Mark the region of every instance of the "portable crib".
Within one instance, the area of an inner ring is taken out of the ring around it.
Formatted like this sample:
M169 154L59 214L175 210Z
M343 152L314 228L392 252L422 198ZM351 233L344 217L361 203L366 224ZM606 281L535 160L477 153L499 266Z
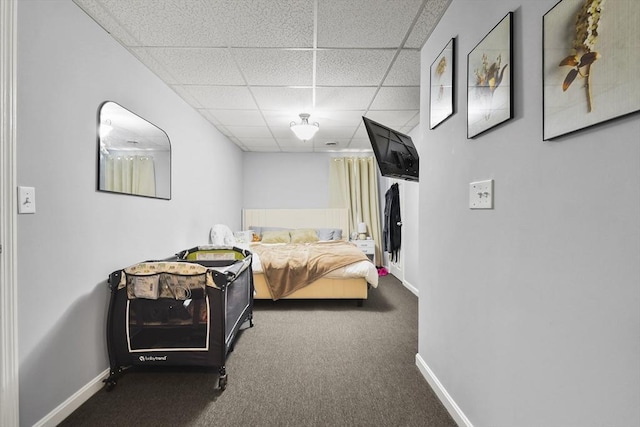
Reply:
M119 377L127 368L135 366L187 366L218 367L219 373L218 389L224 390L227 384L226 359L233 346L241 326L248 321L253 327L253 281L250 252L237 248L218 248L194 247L165 260L144 262L113 272L108 279L111 292L107 323L107 344L110 362L110 376L104 380L108 391L114 388Z

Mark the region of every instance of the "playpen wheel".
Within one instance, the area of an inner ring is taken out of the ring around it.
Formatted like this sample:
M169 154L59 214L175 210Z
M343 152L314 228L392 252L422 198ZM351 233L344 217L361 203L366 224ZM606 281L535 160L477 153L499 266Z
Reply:
M107 392L109 392L113 390L117 383L115 380L108 380L104 381L106 382L105 388Z

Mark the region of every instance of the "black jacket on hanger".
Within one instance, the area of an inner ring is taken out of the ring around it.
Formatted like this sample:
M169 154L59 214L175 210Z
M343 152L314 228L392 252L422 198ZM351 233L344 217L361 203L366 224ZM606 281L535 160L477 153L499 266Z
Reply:
M394 183L385 194L384 227L383 231L384 245L383 244L384 251L390 253L390 260L393 262L397 262L400 248L401 246L401 219L400 204L399 187L397 183Z

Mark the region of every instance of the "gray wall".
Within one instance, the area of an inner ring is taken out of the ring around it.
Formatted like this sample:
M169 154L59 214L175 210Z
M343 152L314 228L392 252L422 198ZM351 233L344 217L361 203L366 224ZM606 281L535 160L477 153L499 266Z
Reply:
M268 209L327 208L329 201L329 160L331 156L327 153L245 153L243 159L243 168L245 175L243 192L244 208L261 208Z
M106 312L109 295L106 279L110 272L145 259L168 256L184 248L206 242L210 226L218 222L239 228L243 186L242 152L192 110L70 1L23 1L18 2L18 76L17 185L35 186L37 214L18 216L18 299L19 321L20 416L22 425L33 425L108 367L105 339ZM105 100L116 101L165 130L171 139L173 149L172 200L168 201L96 192L96 123L98 106Z
M549 142L542 142L542 17L557 0L529 1L515 0L453 1L422 51L421 123L428 123L429 66L451 37L458 36L457 114L431 132L424 125L420 190L420 248L419 355L432 371L474 426L640 426L640 191L640 118L638 114ZM466 55L508 11L515 11L515 119L474 140L466 140ZM468 208L468 184L483 179L495 179L495 210L473 211Z

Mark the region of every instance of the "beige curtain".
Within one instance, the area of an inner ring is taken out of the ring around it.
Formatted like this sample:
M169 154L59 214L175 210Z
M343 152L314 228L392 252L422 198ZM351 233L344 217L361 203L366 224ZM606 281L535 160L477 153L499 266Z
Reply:
M155 187L155 167L153 158L146 156L108 156L106 160L106 189L110 191L155 197L156 194Z
M334 208L349 208L350 216L350 234L357 230L358 222L364 222L367 226L368 235L375 241L375 258L380 264L382 259L382 246L380 220L379 195L377 177L377 166L374 157L344 157L340 158L331 158L330 163L329 190L329 207Z

